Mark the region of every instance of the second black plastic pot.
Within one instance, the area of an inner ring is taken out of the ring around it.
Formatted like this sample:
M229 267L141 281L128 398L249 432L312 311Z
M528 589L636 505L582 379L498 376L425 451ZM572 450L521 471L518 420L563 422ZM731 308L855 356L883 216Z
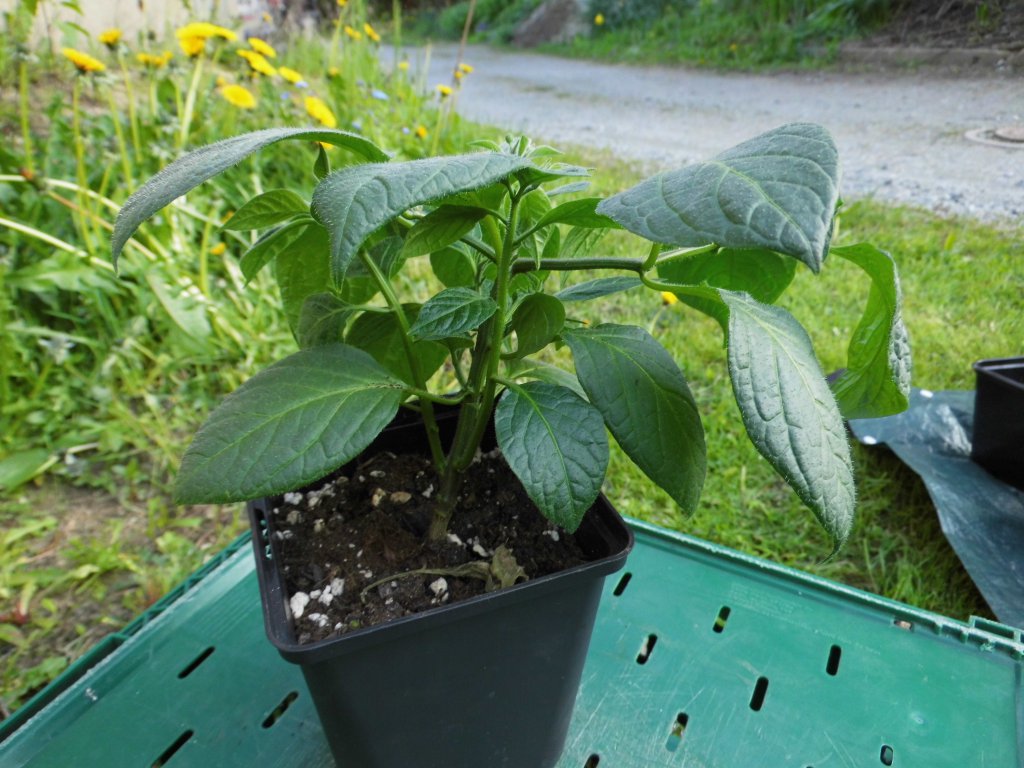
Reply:
M266 626L269 638L285 659L301 666L337 765L341 768L551 768L561 756L605 577L621 568L634 541L630 529L602 495L587 514L575 537L592 560L579 566L505 589L312 644L300 645L295 640L283 578L276 570L266 501L250 502L249 510ZM408 448L421 440L422 425L402 424L387 429L367 452Z
M1024 357L981 360L974 364L976 379L975 408L971 459L1002 481L1024 490Z

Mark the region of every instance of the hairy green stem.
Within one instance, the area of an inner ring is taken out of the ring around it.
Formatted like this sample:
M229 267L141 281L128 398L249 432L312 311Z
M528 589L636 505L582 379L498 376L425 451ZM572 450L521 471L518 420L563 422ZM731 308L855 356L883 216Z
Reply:
M515 252L515 240L518 223L519 195L512 195L506 233L502 239L497 223L491 216L481 222L485 237L493 242L496 251L497 269L494 296L497 308L494 314L479 330L468 379L470 401L463 404L447 464L441 478L428 537L430 541L437 542L445 538L457 499L462 473L472 461L480 444L493 410L504 334L509 309L511 270Z
M403 308L388 279L366 251L360 251L360 258L376 282L386 302L393 311L400 326L402 342L416 390L426 391L426 382L416 356L410 331L410 325ZM446 463L431 400L421 400L421 408L432 459L439 472L444 472Z
M561 259L560 258L542 259L538 262L532 259L518 259L512 264L511 273L515 274L537 270L566 271L608 269L630 271L642 274L645 270L645 261L641 259L624 257L593 257L591 258Z

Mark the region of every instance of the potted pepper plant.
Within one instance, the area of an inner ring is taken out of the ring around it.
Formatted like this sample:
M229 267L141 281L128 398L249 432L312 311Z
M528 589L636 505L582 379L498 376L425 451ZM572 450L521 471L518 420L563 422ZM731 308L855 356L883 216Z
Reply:
M264 231L240 260L246 278L272 267L299 350L253 376L210 414L183 458L175 489L179 503L249 501L268 633L285 657L301 663L335 757L345 766L552 766L561 752L604 575L621 566L632 540L628 529L599 493L609 460L608 431L642 471L688 512L698 504L705 473L705 442L698 407L679 366L655 338L643 328L609 323L589 326L572 318L577 303L631 289L669 292L722 324L735 399L750 439L823 524L839 549L851 530L855 488L843 418L894 414L908 403L909 355L895 264L887 253L867 244L831 247L840 176L836 146L825 128L795 123L765 133L700 164L660 174L610 198L580 197L588 170L559 163L554 152L520 137L482 144L472 153L396 163L364 138L337 130L269 129L197 149L168 166L132 196L116 219L113 258L145 219L202 182L273 143L288 139L334 144L347 150L347 164L332 171L321 147L311 199L290 190L268 190L239 207L227 228ZM828 254L857 264L870 278L870 292L841 376L827 383L802 325L776 304L801 264L817 274ZM638 236L635 257L596 256L592 245L610 228ZM572 370L552 363L549 347L572 359ZM492 474L497 486L469 485Z

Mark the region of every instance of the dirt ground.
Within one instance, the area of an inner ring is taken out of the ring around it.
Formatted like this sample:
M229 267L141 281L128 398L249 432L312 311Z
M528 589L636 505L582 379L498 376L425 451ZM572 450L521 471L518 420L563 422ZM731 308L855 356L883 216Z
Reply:
M1010 51L1024 50L1024 3L1020 0L998 0L987 2L983 0L904 0L893 21L868 38L867 43L874 45L906 45L948 48L997 48Z

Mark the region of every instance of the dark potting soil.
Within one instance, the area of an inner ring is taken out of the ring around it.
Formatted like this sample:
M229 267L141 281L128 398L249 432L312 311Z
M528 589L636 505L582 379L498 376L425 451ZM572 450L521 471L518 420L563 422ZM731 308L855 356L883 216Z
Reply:
M468 471L446 541L436 546L424 541L431 517L438 480L428 459L420 455L397 455L384 451L302 491L274 499L271 508L271 525L300 644L313 642L481 594L500 585L547 575L585 562L589 559L573 537L542 517L497 450L482 456Z

